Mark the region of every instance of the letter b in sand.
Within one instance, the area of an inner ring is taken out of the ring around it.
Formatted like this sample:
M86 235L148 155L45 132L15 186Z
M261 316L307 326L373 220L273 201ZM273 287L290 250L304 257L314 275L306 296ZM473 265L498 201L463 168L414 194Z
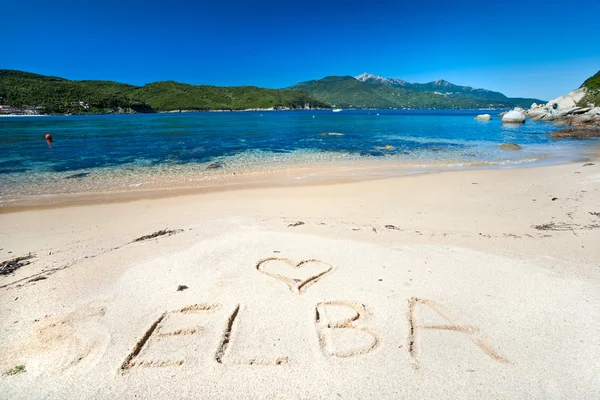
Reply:
M326 355L341 358L345 358L362 355L370 352L378 346L379 342L378 336L372 329L362 326L367 318L367 313L364 306L348 302L338 301L330 301L319 303L316 307L316 312L315 319L321 348Z

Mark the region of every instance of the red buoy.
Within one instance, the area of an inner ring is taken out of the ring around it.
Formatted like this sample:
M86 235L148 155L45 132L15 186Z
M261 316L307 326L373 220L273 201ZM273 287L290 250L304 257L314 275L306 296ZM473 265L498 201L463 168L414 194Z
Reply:
M52 141L52 135L50 134L46 134L45 138L46 138L47 141Z

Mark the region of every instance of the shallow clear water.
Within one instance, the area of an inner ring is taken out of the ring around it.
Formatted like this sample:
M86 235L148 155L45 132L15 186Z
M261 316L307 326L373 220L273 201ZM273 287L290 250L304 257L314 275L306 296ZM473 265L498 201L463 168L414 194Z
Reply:
M116 186L135 186L140 175L146 174L157 179L179 174L193 174L194 179L208 179L219 171L244 173L277 167L335 162L366 162L384 165L502 165L534 162L550 155L565 157L573 156L586 145L580 141L552 141L547 133L558 129L550 124L529 122L521 126L503 126L493 111L493 121L481 122L473 120L481 111L345 111L338 113L329 111L243 112L47 117L0 118L0 146L2 153L0 160L0 200L24 194L42 194L90 190L101 181L120 181ZM515 142L523 146L523 150L514 152L497 149L498 143ZM223 168L207 170L207 165L218 160ZM55 140L49 145L44 139L45 133L51 133ZM51 186L63 188L52 191ZM82 174L68 180L73 174Z

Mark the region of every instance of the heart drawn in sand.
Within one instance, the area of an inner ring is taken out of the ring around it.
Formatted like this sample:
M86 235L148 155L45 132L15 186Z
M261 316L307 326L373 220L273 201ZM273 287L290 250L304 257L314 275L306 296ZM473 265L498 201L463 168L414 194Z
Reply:
M277 279L287 284L291 291L298 294L302 294L306 288L331 271L333 267L327 263L314 259L303 260L297 263L285 258L274 258L261 259L256 265L257 270L267 275Z

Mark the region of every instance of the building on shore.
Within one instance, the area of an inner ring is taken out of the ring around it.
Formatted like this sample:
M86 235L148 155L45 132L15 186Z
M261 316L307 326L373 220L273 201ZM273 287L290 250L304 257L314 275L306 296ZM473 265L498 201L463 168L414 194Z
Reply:
M28 106L18 107L14 107L6 105L0 105L0 115L41 115L41 107L32 107Z

